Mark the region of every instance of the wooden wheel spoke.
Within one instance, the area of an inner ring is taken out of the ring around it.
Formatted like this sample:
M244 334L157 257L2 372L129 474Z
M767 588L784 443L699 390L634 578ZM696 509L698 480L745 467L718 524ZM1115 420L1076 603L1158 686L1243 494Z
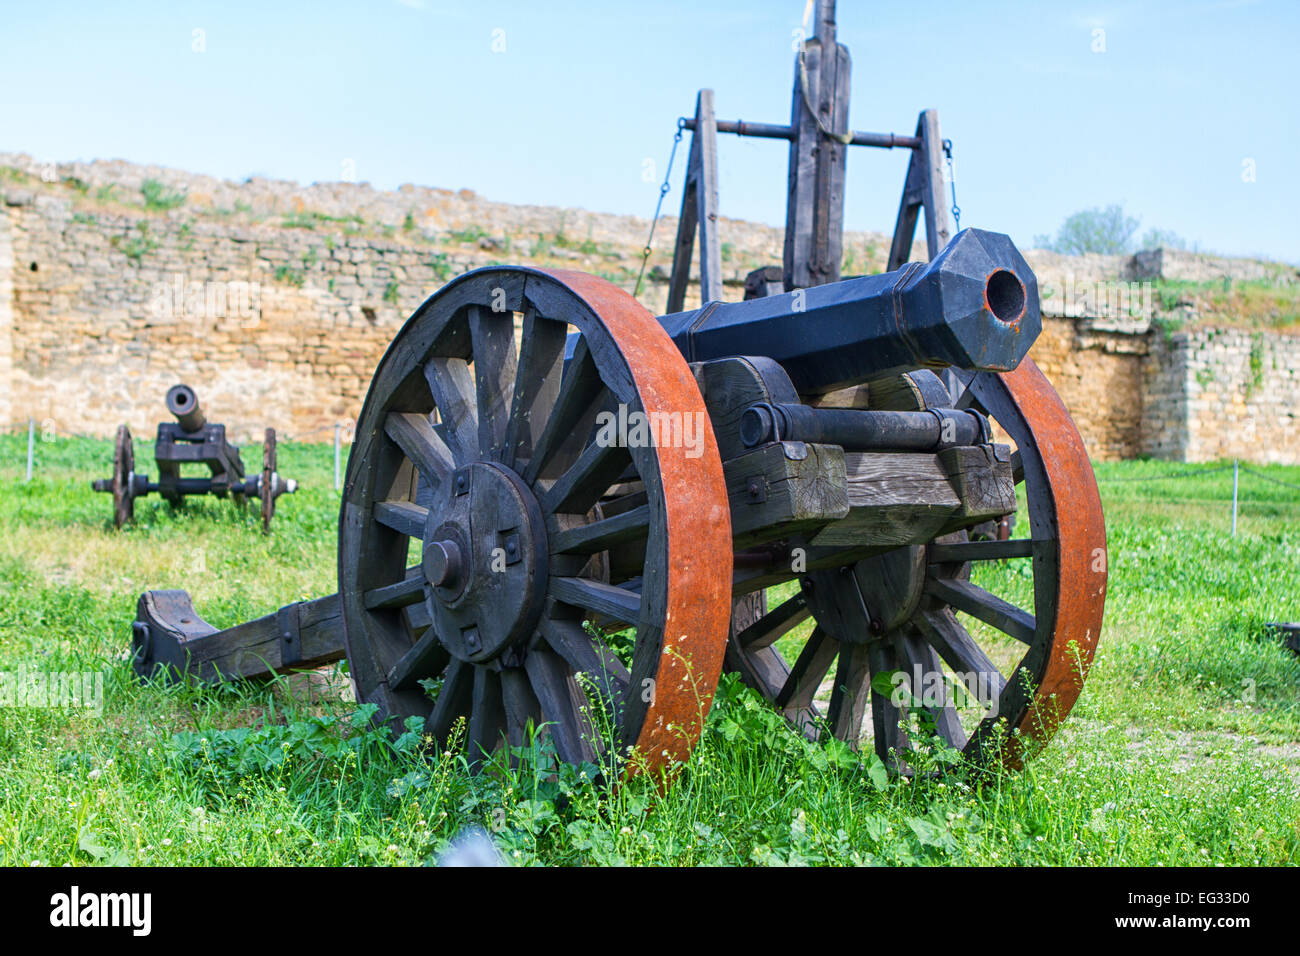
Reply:
M540 498L540 505L545 512L552 513L558 512L586 514L632 463L628 448L616 444L604 445L593 441L575 461Z
M648 500L647 494L642 487L635 490L629 491L601 502L601 511L603 515L610 516L628 511L645 505Z
M402 607L401 613L407 631L413 642L419 640L428 630L432 625L432 616L427 602L422 601Z
M504 709L506 714L507 736L510 746L516 748L523 747L529 743L528 726L538 727L542 721L540 704L532 688L527 675L522 668L506 668L501 673Z
M987 416L989 414L987 410L981 402L972 386L973 378L966 386L959 397L953 404L954 408L960 410L973 409Z
M769 646L805 620L811 615L803 594L795 595L778 606L738 633L735 638L740 647L747 651L757 650Z
M502 684L499 674L486 667L474 667L474 674L466 753L472 766L491 755L506 733L506 716L503 699Z
M948 694L947 682L934 647L912 634L898 634L895 639L896 646L904 661L904 668L912 685L912 696L922 702L925 710L934 722L937 733L952 747L959 750L965 746L968 739ZM921 674L921 686L916 686L916 677Z
M500 460L503 453L518 360L515 350L513 312L495 312L488 307L474 306L468 311L473 355L478 432L477 443L481 456Z
M1025 478L1024 461L1020 450L1018 449L1011 454L1011 464L1013 479L1016 484L1023 483Z
M439 417L440 425L435 428L451 449L457 464L465 464L478 456L478 417L474 377L465 359L433 356L426 361L424 371Z
M454 458L451 451L434 429L427 415L420 413L390 412L385 420L385 432L411 461L425 481L420 483L434 489L441 485L454 468Z
M787 710L809 707L822 681L825 677L839 650L839 644L828 636L822 628L816 626L792 668L790 673L775 700L777 706Z
M593 734L590 723L584 712L586 700L563 659L553 652L542 648L533 648L527 654L524 662L529 681L540 705L543 720L555 744L557 753L562 760L575 764L594 760Z
M567 528L556 527L550 534L549 540L551 553L591 554L606 550L614 545L645 538L648 534L649 508L644 505L630 511L604 518L585 524Z
M1033 615L978 586L959 579L931 577L925 583L926 593L988 624L1026 644L1033 644L1036 632L1036 623Z
M393 584L370 589L363 595L364 605L368 610L403 607L423 601L425 580L422 568L418 565L407 569L404 579Z
M587 578L567 577L552 577L548 584L548 594L558 601L602 615L616 621L635 625L640 617L641 595L630 590Z
M502 458L503 463L513 468L517 460L526 460L532 457L534 445L540 436L548 415L556 400L562 376L567 324L540 317L533 306L529 306L524 315L518 361Z
M584 673L593 681L597 689L610 705L616 708L621 704L631 681L630 673L616 655L584 630L578 622L543 618L539 631L552 649L564 659L574 673Z
M915 616L912 622L964 684L987 706L1001 694L1006 682L1004 677L950 610L923 612Z
M1034 550L1034 542L1030 539L1010 539L1006 540L974 541L932 544L929 549L928 560L930 564L951 563L963 563L971 561L1000 560L1015 558L1032 557Z
M554 405L541 433L533 447L533 454L523 472L523 479L530 485L547 472L547 467L563 446L573 440L585 441L588 436L579 433L583 422L600 406L600 397L605 388L594 360L584 339L579 339L572 357L566 364Z
M373 516L378 523L413 538L422 538L428 514L428 509L409 501L393 500L375 502Z
M434 676L444 670L451 659L449 655L439 642L432 627L426 627L422 634L411 648L397 660L386 676L390 690L398 691L413 688L420 679Z
M441 743L445 744L457 718L467 715L472 705L474 678L474 665L454 659L447 670L445 678L426 723L426 731Z
M905 709L901 709L892 702L892 694L882 694L872 685L870 694L876 755L892 770L902 769L901 757L910 747L909 739L900 724L905 714ZM867 646L867 658L871 675L883 673L900 669L898 655L893 646L885 641L879 641Z
M872 698L871 675L866 645L841 643L839 649L838 665L827 716L833 735L856 748L861 736L862 723L867 703Z

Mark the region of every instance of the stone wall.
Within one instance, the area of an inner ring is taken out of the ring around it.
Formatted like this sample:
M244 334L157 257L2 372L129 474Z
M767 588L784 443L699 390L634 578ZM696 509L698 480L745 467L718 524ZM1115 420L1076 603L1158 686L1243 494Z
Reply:
M1058 317L1044 316L1042 333L1029 354L1063 397L1093 459L1129 458L1138 455L1144 423L1143 365L1147 358L1147 335L1093 330L1084 322Z
M14 261L11 228L9 218L0 211L0 429L13 424L17 415L13 399L14 384L13 365L13 283Z
M349 424L359 412L374 367L405 319L448 278L472 268L506 261L593 271L631 291L636 282L648 221L634 217L492 203L470 193L407 186L388 192L348 183L302 185L254 179L242 184L114 161L42 167L26 156L0 156L0 417L0 425L33 416L48 432L108 435L123 421L144 437L166 416L162 395L177 380L194 386L213 420L225 422L236 441L254 440L268 424L284 435L324 441L335 423ZM1200 461L1231 455L1255 460L1299 462L1300 338L1283 334L1195 329L1170 335L1153 325L1149 307L1136 317L1099 308L1107 288L1161 274L1191 281L1294 281L1294 271L1272 264L1167 252L1158 257L1062 256L1031 250L1026 255L1041 280L1045 329L1030 353L1058 388L1094 458L1157 457ZM724 297L741 298L743 277L753 267L781 261L780 229L723 219ZM662 312L676 220L660 221L640 298L650 309ZM880 233L850 233L845 236L846 269L861 272L882 269L889 242ZM688 305L699 303L697 286L688 292Z
M396 244L358 238L331 238L297 230L262 229L129 216L101 216L93 223L76 220L66 208L38 200L12 219L13 244L13 369L8 377L13 413L50 423L59 431L108 435L122 421L143 435L167 415L161 400L167 388L179 381L193 385L212 420L224 422L237 440L248 440L269 425L298 436L356 418L374 367L402 322L438 283L426 256Z
M1253 461L1295 464L1300 460L1300 337L1276 335L1232 329L1204 329L1155 336L1144 379L1149 410L1144 422L1141 451L1154 457L1200 462L1236 458Z

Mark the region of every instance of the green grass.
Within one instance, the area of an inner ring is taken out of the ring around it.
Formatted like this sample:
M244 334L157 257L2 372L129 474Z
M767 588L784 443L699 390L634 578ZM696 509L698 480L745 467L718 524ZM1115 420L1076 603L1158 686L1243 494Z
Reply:
M110 443L76 438L36 443L36 480L22 483L27 434L0 436L0 671L86 672L103 675L103 713L0 706L0 864L425 864L467 826L483 826L514 863L741 864L1300 864L1300 662L1264 634L1266 620L1300 620L1300 491L1243 474L1238 535L1229 535L1231 472L1151 461L1098 465L1110 539L1110 592L1103 641L1083 695L1062 732L1024 772L996 776L977 786L952 769L941 751L919 761L934 772L910 783L863 771L843 748L808 745L749 692L725 679L700 745L667 792L642 779L615 790L593 785L576 768L556 768L545 745L523 753L518 769L471 776L456 751L426 757L418 746L418 725L395 744L366 728L364 710L344 699L341 666L318 676L218 688L142 686L131 677L125 654L137 595L146 588L185 587L206 619L223 627L334 589L337 505L330 447L282 443L279 470L303 482L299 494L280 500L272 536L262 536L254 508L240 514L228 501L194 500L177 514L155 498L138 501L135 526L114 531L109 496L90 492L89 480L109 473ZM981 582L1013 593L1029 580L1010 564L981 568ZM1271 478L1300 486L1300 468L1258 468ZM1148 482L1129 480L1186 471L1196 477ZM138 442L137 463L152 465L149 442Z
M1155 282L1153 290L1158 311L1170 312L1183 304L1195 307L1196 326L1228 327L1267 330L1294 330L1300 323L1300 285L1294 281L1294 275L1280 274L1274 278L1234 281L1228 278L1203 281L1163 279Z
M146 179L141 185L141 192L145 208L151 211L166 211L183 205L187 198L185 190L170 190L160 181L153 179Z
M286 264L277 267L274 273L275 281L291 285L300 288L305 284L305 273L303 269L297 269Z
M360 215L334 216L311 210L304 210L285 216L280 224L285 228L315 229L319 225L341 225L354 228L364 226L364 220Z
M136 226L139 235L128 233L124 236L115 235L109 238L110 245L120 251L135 263L137 267L141 265L143 257L158 248L159 242L149 234L147 222L141 221Z
M445 237L447 242L458 244L477 243L479 239L486 237L488 232L476 223L460 230L449 230Z

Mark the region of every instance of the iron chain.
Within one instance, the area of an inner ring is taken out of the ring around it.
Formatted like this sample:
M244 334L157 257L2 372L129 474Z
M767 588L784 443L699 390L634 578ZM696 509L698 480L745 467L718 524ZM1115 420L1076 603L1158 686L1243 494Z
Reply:
M954 234L960 231L960 219L961 211L957 201L952 149L952 139L943 139L942 148L945 153L952 198L951 212L954 218Z
M682 139L686 120L680 117L677 122L677 128L673 140L664 180L660 187L658 198L648 237L643 252L643 257L633 295L637 298L641 290L647 262L652 250L652 242L656 226L661 214L663 200L671 188L670 178L678 146Z

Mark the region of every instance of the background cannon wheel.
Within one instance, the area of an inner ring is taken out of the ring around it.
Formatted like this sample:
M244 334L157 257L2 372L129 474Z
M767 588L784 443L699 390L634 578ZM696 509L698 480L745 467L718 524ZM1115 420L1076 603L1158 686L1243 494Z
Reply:
M133 520L134 484L134 463L133 442L129 427L122 425L116 430L112 487L114 506L114 525L119 528L125 523Z
M1029 526L1029 538L973 540L963 531L920 546L897 549L848 568L806 576L803 590L733 640L727 657L744 679L780 707L790 720L815 736L823 716L814 698L835 667L826 720L836 737L858 744L868 712L876 752L893 767L902 768L910 743L906 729L910 704L921 703L932 730L976 765L1018 766L1031 744L1046 743L1077 700L1100 633L1106 585L1106 532L1094 474L1079 434L1057 394L1033 362L1026 358L1014 372L963 374L957 388L956 407L974 407L988 414L1016 444L1011 464ZM1006 567L1025 567L1004 598L970 581L972 564L1007 562ZM817 623L792 666L773 644L812 615ZM900 708L874 677L902 672L909 692ZM960 715L953 702L958 679L982 705Z
M381 721L424 716L426 732L446 742L459 718L467 719L466 753L475 760L502 742L523 744L529 723L544 730L565 762L590 762L634 746L641 759L627 770L657 769L690 753L713 695L727 640L732 558L728 501L721 464L702 398L686 364L652 315L620 289L583 273L492 267L456 279L425 302L398 334L373 376L349 458L340 525L339 575L345 643L359 699L376 704ZM702 449L599 440L597 415L603 411L634 420L639 415L689 416L702 427ZM614 571L603 555L616 546L637 558ZM609 639L589 625L593 620L625 629ZM515 339L515 313L522 314L522 336Z
M261 513L264 533L269 533L272 519L274 515L277 478L276 445L276 434L274 428L267 428L265 432L263 451L263 466L259 489L261 505Z

